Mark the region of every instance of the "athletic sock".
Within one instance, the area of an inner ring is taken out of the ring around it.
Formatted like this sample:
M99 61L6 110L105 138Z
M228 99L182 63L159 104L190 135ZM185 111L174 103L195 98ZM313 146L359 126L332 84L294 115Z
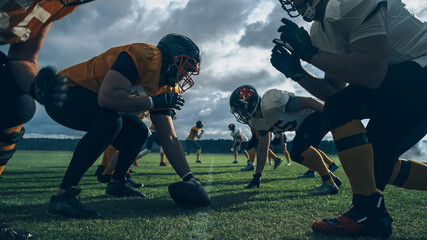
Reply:
M327 182L333 185L335 185L335 184L329 173L329 171L326 165L323 160L321 154L313 147L311 146L305 150L301 155L304 160L300 163L303 165L318 172L324 182Z
M248 152L249 156L249 162L253 164L252 165L254 164L256 155L256 152L255 148L251 148L251 150L250 148Z
M427 164L413 160L397 159L391 176L389 180L389 184L407 189L422 190L427 190L427 183L425 180L425 176L427 176Z
M360 120L353 120L353 121L333 129L331 131L333 136L341 164L350 182L353 194L358 195L369 196L374 193L378 192L375 181L374 172L374 164L373 162L374 158L372 146L368 141L366 135L366 130Z

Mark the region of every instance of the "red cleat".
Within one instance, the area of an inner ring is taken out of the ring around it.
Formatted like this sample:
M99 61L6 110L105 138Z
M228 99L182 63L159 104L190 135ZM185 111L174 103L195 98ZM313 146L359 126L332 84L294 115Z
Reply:
M160 166L170 166L170 165L163 161L161 161L159 165Z
M353 205L352 208L347 212L337 217L329 218L325 219L321 221L317 221L312 224L312 229L314 233L319 233L331 235L366 235L384 237L389 237L392 232L392 228L391 224L393 220L389 215L388 212L386 212L380 216L376 217L367 217L362 213L356 210Z
M136 159L132 164L132 165L136 166L140 166L139 165L137 161Z

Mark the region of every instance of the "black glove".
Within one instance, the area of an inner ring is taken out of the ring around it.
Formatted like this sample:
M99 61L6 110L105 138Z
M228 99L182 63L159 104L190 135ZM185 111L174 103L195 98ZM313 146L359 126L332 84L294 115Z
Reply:
M263 174L259 173L257 173L253 175L253 178L249 184L246 188L247 189L248 189L252 188L256 186L258 188L260 187L261 175Z
M192 173L191 173L186 176L185 177L183 180L183 181L187 181L192 182L198 186L201 186L201 183L199 179L194 177Z
M41 69L36 76L30 89L31 96L41 104L50 107L61 108L66 100L67 96L68 86L67 87L68 77L61 75L57 75L56 69L52 66L48 66Z
M153 102L154 108L173 108L179 110L182 108L179 106L183 106L185 101L184 100L182 96L177 93L173 92L165 92L167 93L159 94L161 95L151 97Z
M296 82L300 80L305 76L306 72L302 67L299 59L296 57L290 54L283 46L277 45L272 49L272 52L270 61L273 66L287 77L290 78Z
M281 34L280 38L284 43L285 47L294 55L303 60L310 63L312 58L319 50L319 49L313 46L309 35L307 31L302 27L300 27L290 20L282 17L282 23L285 23L278 30Z

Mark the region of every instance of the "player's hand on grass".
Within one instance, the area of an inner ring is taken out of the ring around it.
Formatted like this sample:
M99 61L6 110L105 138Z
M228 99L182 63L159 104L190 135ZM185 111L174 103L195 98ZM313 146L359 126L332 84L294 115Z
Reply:
M258 188L260 187L261 175L263 174L259 173L257 173L253 175L253 178L249 184L246 188L247 189L248 189L252 188L256 186Z

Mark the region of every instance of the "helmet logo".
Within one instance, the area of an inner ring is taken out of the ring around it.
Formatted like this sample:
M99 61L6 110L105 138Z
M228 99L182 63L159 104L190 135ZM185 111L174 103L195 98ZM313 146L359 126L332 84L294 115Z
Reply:
M240 89L240 97L242 101L247 103L250 98L254 93L255 92L251 89L246 87L247 88L244 88Z

